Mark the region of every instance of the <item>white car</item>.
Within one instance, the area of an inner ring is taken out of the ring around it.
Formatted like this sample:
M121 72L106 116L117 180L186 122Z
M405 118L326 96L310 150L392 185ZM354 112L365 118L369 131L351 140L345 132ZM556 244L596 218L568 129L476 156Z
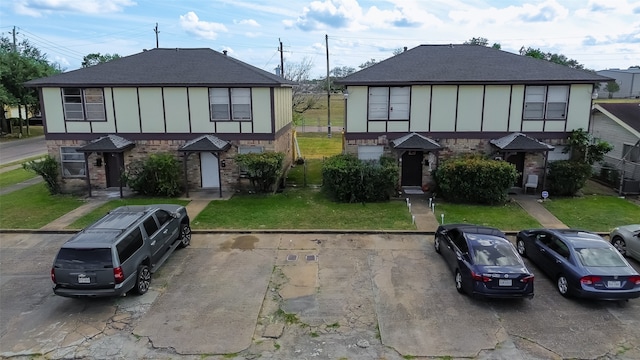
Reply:
M611 242L614 246L622 255L630 257L640 261L640 224L635 224L631 225L621 226L615 228L610 235Z

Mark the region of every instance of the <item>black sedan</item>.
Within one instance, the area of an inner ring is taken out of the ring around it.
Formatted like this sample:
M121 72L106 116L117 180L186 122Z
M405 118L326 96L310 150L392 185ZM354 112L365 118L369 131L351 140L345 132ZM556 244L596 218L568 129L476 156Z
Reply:
M501 298L527 298L531 299L534 295L534 275L529 271L511 243L501 231L494 228L465 224L448 224L439 226L435 234L434 245L435 251L441 254L454 274L455 285L458 292L480 297Z
M580 297L610 300L623 300L640 297L640 275L611 244L597 234L573 229L532 229L520 231L517 235L516 245L519 255L527 257L556 282L557 289L562 296L576 295Z

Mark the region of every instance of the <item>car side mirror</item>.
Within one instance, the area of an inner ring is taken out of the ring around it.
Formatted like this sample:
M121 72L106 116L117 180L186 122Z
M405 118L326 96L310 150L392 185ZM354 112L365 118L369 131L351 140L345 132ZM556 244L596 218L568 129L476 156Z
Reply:
M170 213L171 217L175 219L178 219L179 217L179 213L175 212L171 212L173 213Z

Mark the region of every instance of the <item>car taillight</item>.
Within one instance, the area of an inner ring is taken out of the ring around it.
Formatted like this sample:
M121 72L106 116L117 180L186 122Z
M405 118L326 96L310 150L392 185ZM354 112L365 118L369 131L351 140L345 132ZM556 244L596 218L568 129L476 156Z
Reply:
M52 267L50 273L51 280L55 283L56 283L55 272L55 268Z
M602 280L602 278L598 276L588 275L590 276L585 276L580 279L581 284L588 285L592 285Z
M124 274L121 267L117 267L113 270L115 282L117 284L124 282Z
M534 275L530 275L525 277L521 279L519 280L524 283L533 282L534 280Z
M640 285L640 276L636 276L638 275L634 276L630 276L628 280L636 285Z
M472 271L471 270L471 275L474 280L479 281L486 282L490 282L492 278L478 274Z

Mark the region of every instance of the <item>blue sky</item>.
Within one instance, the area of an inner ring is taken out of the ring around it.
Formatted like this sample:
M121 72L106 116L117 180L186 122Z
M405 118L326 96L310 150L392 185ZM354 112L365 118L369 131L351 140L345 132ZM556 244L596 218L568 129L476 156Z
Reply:
M640 64L640 0L511 0L398 0L376 1L354 0L279 0L56 0L6 0L0 2L0 32L10 39L15 25L18 41L26 38L66 70L79 69L83 57L90 53L116 53L122 56L131 55L156 46L155 26L157 22L159 47L210 48L218 51L227 50L229 55L267 71L273 71L280 61L279 40L283 43L285 63L313 62L312 77L322 77L326 72L325 34L329 37L329 68L348 66L355 68L370 59L382 60L391 56L396 49L424 44L438 44L461 43L474 37L486 37L491 44L500 42L503 50L516 53L522 46L538 48L544 51L564 54L591 69L625 68Z

